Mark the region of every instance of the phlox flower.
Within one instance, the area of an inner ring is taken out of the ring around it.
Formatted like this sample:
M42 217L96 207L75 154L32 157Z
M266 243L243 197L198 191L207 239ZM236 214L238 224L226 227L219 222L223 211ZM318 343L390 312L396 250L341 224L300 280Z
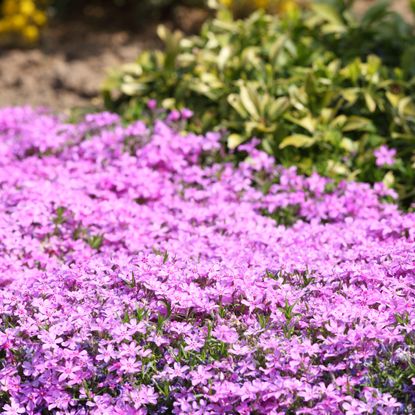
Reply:
M138 409L145 405L149 404L153 404L153 405L157 403L158 394L157 394L152 386L141 385L138 389L134 389L129 394L133 403L134 408Z
M142 366L141 362L137 361L134 357L120 357L118 371L121 374L132 374L136 373L140 371Z
M376 165L380 167L389 166L393 165L395 162L396 151L397 150L388 148L386 145L383 145L374 151L374 155L376 160Z
M223 342L232 344L236 342L239 338L239 336L237 332L234 328L228 327L227 325L221 324L222 325L218 325L213 331L212 334L219 340L223 341Z
M203 366L198 366L196 370L191 371L189 374L191 378L192 385L196 386L199 385L205 385L209 379L211 379L213 375L210 373L209 369L208 369Z
M155 110L157 107L157 101L154 99L150 99L147 103L147 107L151 110Z
M58 372L62 373L60 374L58 379L60 382L65 381L67 381L69 385L70 384L75 384L79 383L82 379L82 374L81 376L82 368L83 367L75 365L74 363L70 361L66 361L64 366L59 368L58 367Z
M13 400L12 399L10 404L5 404L1 413L4 415L15 415L24 414L26 411L26 409Z
M412 410L415 383L407 369L414 351L408 339L414 331L415 214L404 212L389 198L395 195L383 186L347 181L335 183L314 173L308 178L277 164L259 148L259 140L248 141L238 149L243 160L237 165L220 159L224 154L219 133L183 134L174 129L177 122L191 115L177 110L176 121L123 124L118 116L107 113L90 115L74 125L45 111L26 108L0 109L0 403L1 413L112 414L223 414L232 413L283 414L293 412L312 415L373 413L393 415ZM385 373L402 372L403 391L392 381L384 382ZM381 162L390 164L396 155L389 149L378 154Z
M97 360L100 361L107 363L112 359L116 358L116 353L112 344L110 344L106 346L100 346L99 349L99 353L96 357Z

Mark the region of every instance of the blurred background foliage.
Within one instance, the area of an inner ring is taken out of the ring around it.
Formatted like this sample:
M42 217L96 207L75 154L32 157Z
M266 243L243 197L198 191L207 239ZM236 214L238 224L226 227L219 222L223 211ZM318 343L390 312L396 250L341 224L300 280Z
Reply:
M13 45L33 45L39 40L43 28L48 20L59 18L72 17L82 14L83 9L93 3L103 8L117 8L121 10L127 10L131 18L136 24L140 24L151 19L159 19L168 18L172 10L178 6L202 8L207 8L209 1L204 0L77 0L0 0L0 41ZM219 0L218 4L231 8L237 17L246 16L256 9L262 8L272 13L282 13L291 10L299 5L302 0ZM131 21L125 23L130 26Z
M353 11L354 0L38 0L0 0L0 39L9 44L34 45L41 39L42 30L49 21L78 17L87 6L94 4L105 9L127 11L124 16L140 30L151 20L163 20L170 24L173 11L179 7L200 8L211 11L211 16L195 36L162 27L157 31L164 47L142 51L136 61L114 70L102 89L106 108L120 113L126 121L153 116L147 105L149 99L157 101L160 111L189 107L195 113L187 128L198 133L214 130L223 131L225 147L232 151L254 137L260 139L260 146L284 165L296 165L302 173L310 174L314 171L338 179L355 179L370 182L383 181L398 191L403 205L407 206L415 200L415 40L414 27L404 15L390 11L388 0L380 0L358 17ZM380 148L394 155L392 163L380 164L374 153ZM409 5L415 10L415 0L407 0Z
M310 174L314 171L338 179L354 179L370 182L383 181L398 191L404 206L415 200L415 29L398 14L389 10L387 1L380 1L359 17L353 15L351 1L331 0L310 3L306 11L297 6L286 9L278 16L258 11L241 20L234 18L233 4L222 0L215 3L219 10L217 18L206 23L198 36L188 36L159 27L159 35L164 43L164 50L149 50L141 53L136 62L125 66L111 75L103 89L107 108L120 113L128 120L144 117L147 111L146 100L153 99L166 109L189 107L195 112L188 128L199 133L217 129L224 132L227 147L232 150L254 137L260 139L261 147L285 165L296 165L302 173ZM381 165L373 154L380 147L397 155L393 162Z
M32 45L37 43L41 35L42 29L48 21L58 18L73 17L82 14L84 8L92 4L98 5L101 7L124 9L128 9L132 18L138 24L145 20L153 18L157 19L164 16L173 7L178 4L203 7L205 6L204 0L105 0L94 0L90 1L80 0L0 0L0 40L3 44L18 45ZM129 25L130 21L125 23Z
M39 39L43 28L48 21L58 18L75 17L81 15L84 9L92 4L97 5L102 8L127 10L132 21L140 25L150 19L158 19L169 18L171 12L175 7L180 6L210 9L219 9L223 7L231 10L235 18L246 17L258 9L262 9L271 14L283 14L296 12L299 8L307 6L315 0L0 0L0 41L13 45L34 45ZM407 0L414 11L415 11L415 0ZM326 0L327 3L336 4L342 3L337 0ZM351 4L353 0L343 2Z

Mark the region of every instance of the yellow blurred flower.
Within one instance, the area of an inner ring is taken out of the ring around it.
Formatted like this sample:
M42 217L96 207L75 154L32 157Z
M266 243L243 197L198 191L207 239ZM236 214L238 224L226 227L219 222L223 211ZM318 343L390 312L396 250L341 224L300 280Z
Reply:
M0 34L7 31L8 29L9 31L9 27L8 22L2 21L0 21Z
M20 8L19 6L20 12L24 15L28 16L32 15L36 10L36 7L32 0L24 0L20 2Z
M23 15L17 14L10 18L11 26L14 30L18 30L23 29L25 25L27 20L26 19Z
M291 13L298 9L299 0L219 0L222 5L226 7L231 9L234 13L238 14L239 11L246 10L251 11L255 9L263 9L271 13L284 13L282 14Z
M295 1L291 0L281 0L280 2L279 9L281 13L285 14L289 14L294 12L297 10L299 6L298 5Z
M36 26L32 25L29 25L24 28L22 32L23 36L28 42L32 43L37 41L39 37L39 30Z
M3 0L0 9L2 17L0 20L0 39L4 38L8 41L17 42L20 40L28 44L33 44L39 39L41 27L45 25L47 21L47 17L44 10L50 0Z
M45 13L41 11L36 11L33 15L33 20L38 26L42 26L46 24L47 18Z
M255 4L256 8L261 8L266 9L269 3L269 1L267 0L255 0Z
M19 1L4 0L3 3L2 8L2 12L5 16L10 15L17 13L19 4Z

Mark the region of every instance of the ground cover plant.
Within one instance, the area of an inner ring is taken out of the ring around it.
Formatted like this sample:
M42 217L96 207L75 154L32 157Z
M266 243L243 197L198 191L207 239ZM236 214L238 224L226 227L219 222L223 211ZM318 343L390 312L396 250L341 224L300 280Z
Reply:
M0 110L0 413L8 414L413 414L415 401L415 347L414 342L415 214L401 212L393 201L397 194L383 186L349 182L335 183L316 174L306 177L278 165L252 141L239 149L247 154L239 164L224 161L218 133L180 134L192 113L188 110L172 113L164 120L123 126L116 114L88 114L83 121L73 125L42 110L12 108Z
M104 91L107 107L120 113L127 119L142 118L147 111L143 97L153 98L168 108L189 106L196 112L189 129L200 133L214 129L226 131L228 148L235 148L254 137L258 137L264 150L273 155L280 164L298 166L299 171L310 175L313 171L336 178L351 178L372 183L383 180L397 189L403 205L408 206L414 199L415 98L414 75L415 39L413 27L396 14L388 11L387 2L375 5L361 18L355 18L342 0L311 4L312 9L304 12L297 11L278 17L258 12L243 20L234 20L224 12L216 19L206 23L199 36L187 37L160 29L160 35L165 44L165 51L147 51L141 54L136 63L127 65L110 77ZM395 156L384 163L378 163L373 151L382 145Z

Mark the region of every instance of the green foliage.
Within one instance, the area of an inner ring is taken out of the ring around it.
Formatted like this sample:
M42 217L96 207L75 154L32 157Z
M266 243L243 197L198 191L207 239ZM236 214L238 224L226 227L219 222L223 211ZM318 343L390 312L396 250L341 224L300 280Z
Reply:
M371 182L383 180L397 189L405 205L414 199L415 166L415 38L412 27L398 15L389 11L386 2L377 3L360 19L355 18L342 0L313 4L310 10L277 17L257 12L245 20L234 20L224 11L214 20L206 23L199 36L185 37L179 32L172 33L160 27L159 34L165 45L164 51L156 50L143 52L135 63L127 65L108 79L103 91L107 107L123 114L126 119L145 116L147 99L155 99L167 109L189 107L196 113L188 128L199 133L213 129L226 131L227 148L233 149L253 137L260 137L262 147L284 165L297 165L302 173L310 173L315 170L322 174L337 178L354 178ZM376 168L373 151L383 144L397 150L397 161L392 167Z
M94 235L89 238L88 239L88 243L91 247L92 248L98 250L101 248L103 241L103 236L101 235Z
M289 206L285 208L280 208L270 213L264 210L262 213L265 216L267 216L275 220L278 225L291 226L297 221L299 208L298 206Z
M404 339L403 347L395 344L385 345L382 348L381 356L375 356L368 368L368 377L367 382L369 386L377 388L383 392L386 391L390 393L400 401L404 403L405 413L414 413L414 402L410 400L408 391L410 390L413 384L413 379L415 379L415 340L413 334L406 329L410 324L410 320L408 312L401 315L396 315L396 324Z

